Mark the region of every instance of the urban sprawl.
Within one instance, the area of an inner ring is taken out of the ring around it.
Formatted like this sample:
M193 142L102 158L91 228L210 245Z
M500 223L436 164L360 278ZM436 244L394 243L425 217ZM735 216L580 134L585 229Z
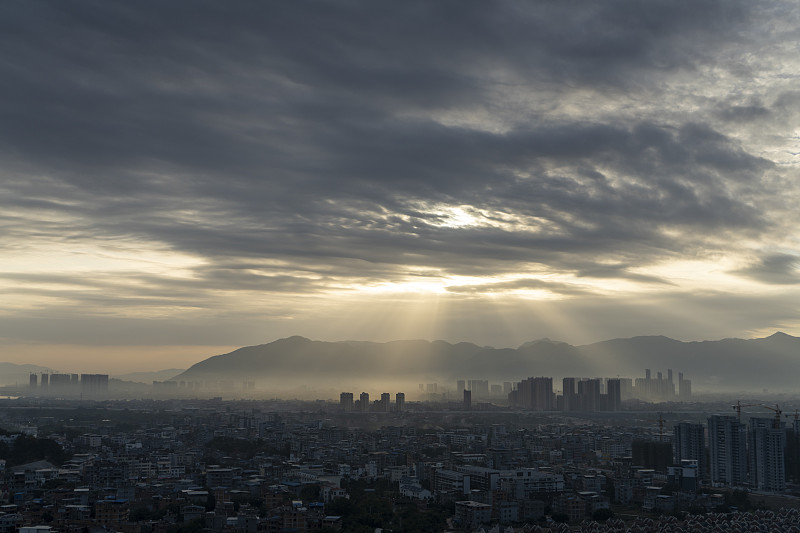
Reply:
M800 531L800 457L798 411L788 412L793 399L784 397L781 405L756 399L699 399L681 372L674 383L672 370L652 376L648 369L643 378L563 378L557 391L552 378L540 377L494 384L481 379L421 384L414 393L382 393L372 402L368 393L341 392L338 401L263 400L247 396L254 384L245 381L236 397L191 398L191 392L220 389L219 383L154 382L149 399L130 399L114 392L114 381L102 374L33 374L28 384L0 401L0 462L3 477L0 533L94 532L169 533L196 531L332 532L475 531L493 532Z

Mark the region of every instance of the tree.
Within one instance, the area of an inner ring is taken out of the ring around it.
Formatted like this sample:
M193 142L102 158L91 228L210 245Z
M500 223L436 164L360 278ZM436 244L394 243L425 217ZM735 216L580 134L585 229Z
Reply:
M209 492L207 498L205 505L205 509L207 512L212 511L215 509L216 505L216 500L215 495L211 492Z
M301 500L305 502L311 502L318 501L320 496L321 488L319 485L305 485L301 490L299 495Z
M609 509L605 508L601 508L596 510L592 514L592 520L599 522L604 522L613 517L614 513Z

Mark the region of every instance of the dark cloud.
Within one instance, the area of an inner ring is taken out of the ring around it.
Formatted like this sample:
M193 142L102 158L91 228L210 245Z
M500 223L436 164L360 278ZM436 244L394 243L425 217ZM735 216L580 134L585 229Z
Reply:
M493 294L517 291L536 290L542 290L561 295L578 296L591 294L591 290L583 289L576 285L561 283L550 282L539 279L517 279L512 281L498 282L491 282L479 285L456 285L447 287L447 291L454 293L475 294L479 294L488 293Z
M716 115L721 119L725 121L747 123L769 118L771 114L769 109L761 105L737 105L735 106L722 106L717 110Z
M757 263L747 268L738 270L733 273L735 273L749 277L765 283L783 285L800 283L800 258L795 255L777 253L764 256L759 259Z
M67 271L48 278L16 272L0 277L27 285L10 292L32 298L54 297L91 309L164 308L210 309L219 303L219 292L262 293L285 299L421 277L442 280L453 275L525 278L449 288L453 295L540 287L565 296L583 295L583 287L539 280L531 272L558 272L580 278L617 279L670 288L670 280L640 270L666 260L712 258L729 250L734 241L758 241L774 234L782 216L769 200L782 192L767 178L783 171L761 147L746 143L741 127L753 136L797 110L797 92L780 88L764 94L743 94L748 75L741 61L758 32L759 8L753 2L725 1L493 2L466 1L382 3L305 1L276 3L140 2L133 4L84 0L68 4L40 1L0 5L0 111L0 138L3 252L91 243L101 247L119 242L197 258L182 276L121 272L78 279ZM746 273L768 282L791 274L778 257ZM470 213L468 222L452 221L454 209ZM726 81L733 96L714 97Z

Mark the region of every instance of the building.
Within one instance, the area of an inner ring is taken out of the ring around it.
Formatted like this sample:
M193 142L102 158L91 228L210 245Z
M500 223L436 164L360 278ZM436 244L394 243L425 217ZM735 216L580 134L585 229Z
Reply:
M353 409L353 393L349 392L342 392L340 395L340 406L344 412L351 412Z
M750 452L749 456L750 470L750 480L752 487L762 491L775 492L782 492L786 489L785 479L786 475L785 471L784 454L786 439L784 424L779 422L776 424L773 418L750 418Z
M465 389L463 392L463 409L466 410L471 410L471 391Z
M691 380L684 379L682 371L678 373L678 393L679 399L685 401L691 399Z
M681 492L691 493L695 493L699 487L698 470L696 461L688 460L682 460L680 465L672 466L668 467L667 472L667 478L668 482L678 487Z
M382 412L390 412L391 397L390 393L382 393L381 398L379 404L379 410Z
M578 400L581 410L589 412L595 412L600 410L601 404L601 384L600 379L583 379L578 382Z
M82 393L91 395L104 394L108 392L109 379L108 375L100 374L81 374L81 389Z
M395 407L397 412L403 412L404 410L405 398L405 394L401 392L397 392L395 398Z
M95 501L95 518L97 522L107 525L118 525L120 522L127 521L129 517L130 507L128 500L124 499L108 499Z
M549 411L554 409L554 400L552 378L548 377L530 377L520 382L517 389L516 401L520 407L537 411Z
M647 469L653 469L659 472L666 473L667 467L671 465L672 461L672 445L668 442L644 440L632 440L632 453L633 463L639 466L643 466Z
M471 531L478 528L481 524L488 523L491 519L492 506L490 505L473 501L457 501L455 504L455 522L459 524L462 528L466 528Z
M681 423L674 426L673 449L673 457L675 465L679 465L685 460L689 460L696 461L697 467L697 476L701 478L706 477L708 468L707 466L705 440L705 427L701 424Z
M606 383L606 399L607 397L606 406L607 411L618 411L621 406L621 401L622 397L621 392L621 383L620 379L608 379Z
M59 374L55 373L50 375L49 382L51 390L55 393L57 392L64 393L69 391L72 385L71 378L71 374Z
M572 377L566 377L562 379L562 386L563 408L564 411L576 411L581 408L577 399L577 386L578 378Z
M476 399L481 398L485 398L489 396L489 384L488 380L480 380L477 379L473 380L468 380L468 389L472 392Z
M736 416L726 415L714 415L708 419L708 436L710 461L709 468L712 484L716 486L741 486L747 484L747 468L746 435L745 427Z
M369 410L370 405L369 394L365 392L361 392L359 402L360 408L361 412L368 412Z

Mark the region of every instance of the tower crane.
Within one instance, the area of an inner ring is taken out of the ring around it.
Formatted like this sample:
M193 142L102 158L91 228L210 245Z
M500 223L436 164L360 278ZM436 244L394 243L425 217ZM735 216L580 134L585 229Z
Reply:
M664 428L665 420L663 417L663 413L659 411L658 415L658 419L647 420L653 422L658 422L659 428L659 442L663 442L664 440Z
M768 409L775 412L773 426L774 424L774 429L780 429L781 425L781 419L782 411L777 404L773 407L765 404L762 404L759 406Z
M736 411L738 420L741 424L741 414L742 408L746 407L761 406L761 404L743 404L738 399L736 404L731 406L735 411Z

